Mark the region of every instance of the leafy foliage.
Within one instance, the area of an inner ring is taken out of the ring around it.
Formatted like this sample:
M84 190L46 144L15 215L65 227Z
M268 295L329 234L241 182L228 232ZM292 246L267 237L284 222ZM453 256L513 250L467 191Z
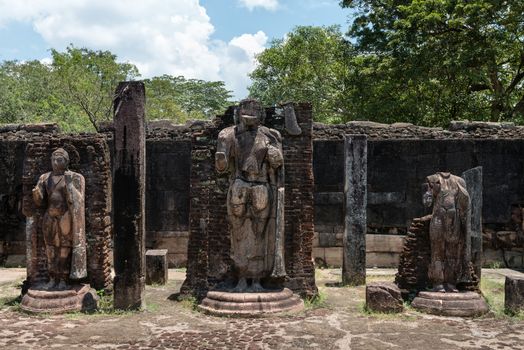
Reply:
M178 123L181 123L189 119L202 119L209 118L216 114L223 112L231 103L231 92L226 89L223 81L207 81L195 79L187 79L181 76L175 77L168 75L162 76L144 80L146 87L146 101L147 115L149 119L170 119Z
M108 51L96 51L85 48L77 48L71 45L63 52L51 49L52 63L46 64L36 61L21 62L17 61L4 61L0 63L0 123L17 123L56 122L65 132L98 131L100 121L112 120L112 105L117 84L121 81L132 80L140 76L138 69L133 64L118 62L116 56ZM146 114L149 119L170 119L180 123L190 119L208 118L217 113L223 112L230 103L231 94L221 81L210 82L201 80L164 75L145 80L146 88Z
M465 118L497 121L506 120L524 121L524 1L472 0L352 0L344 0L341 5L356 10L357 15L351 26L348 34L356 40L356 51L363 69L362 79L353 79L365 102L362 107L365 114L375 113L385 120L394 120L402 115L413 121L423 124L443 124L452 119Z
M250 75L253 81L249 89L250 95L261 100L265 104L270 105L288 101L303 101L312 102L315 119L336 122L344 121L347 117L348 112L343 101L348 93L344 80L348 73L349 68L345 58L352 47L344 39L339 27L335 26L327 27L298 26L283 39L272 40L269 48L257 56L258 66Z
M65 52L59 52L51 49L53 61L52 71L60 87L59 92L65 103L80 107L97 131L99 122L104 120L108 121L112 119L112 103L114 99L114 93L118 83L122 81L131 80L139 76L138 70L133 64L116 62L116 56L108 51L94 51L84 48L76 48L70 45Z

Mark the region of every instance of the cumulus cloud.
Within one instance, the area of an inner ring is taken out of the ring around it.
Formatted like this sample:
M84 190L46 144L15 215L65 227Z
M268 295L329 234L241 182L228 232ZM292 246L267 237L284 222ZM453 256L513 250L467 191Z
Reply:
M278 0L239 0L239 3L243 6L247 8L251 11L257 7L263 8L269 10L276 10L279 4L278 5Z
M46 0L20 0L16 1L0 0L0 26L7 25L12 21L19 21L31 23L34 29L51 47L62 50L71 43L78 47L87 47L94 49L109 50L117 55L120 60L136 64L144 77L166 74L209 80L224 80L228 88L233 90L236 98L244 97L249 79L246 75L254 68L254 55L263 50L268 38L262 31L255 34L244 34L227 42L212 40L214 28L204 7L199 4L199 0L150 0L146 1L132 0L70 0L66 1Z

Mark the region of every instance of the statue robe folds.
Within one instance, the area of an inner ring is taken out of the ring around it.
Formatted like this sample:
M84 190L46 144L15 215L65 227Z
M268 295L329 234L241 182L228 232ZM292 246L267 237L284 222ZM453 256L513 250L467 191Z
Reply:
M64 244L70 244L72 248L71 255L71 262L69 276L70 280L79 280L87 277L86 239L85 226L85 178L80 174L68 170L64 171L65 195L67 203L67 213L59 224L61 228L51 228L50 230L57 230L66 231L61 227L67 227L70 238L62 239L62 243L68 241ZM47 202L47 198L50 194L45 189L53 172L49 172L44 174L40 177L33 193L33 199L37 206L41 208ZM42 213L38 213L36 221L40 221L39 227L43 227L43 221L47 216Z
M446 173L440 172L427 177L427 182L432 190L433 200L433 211L430 226L431 262L428 273L433 286L448 283L454 285L463 282L470 282L471 276L470 264L471 260L471 206L470 197L466 189L465 181L460 177Z
M227 207L228 217L231 227L231 257L238 275L243 278L251 278L255 279L270 277L276 278L286 276L283 255L284 233L284 170L281 137L278 131L262 126L254 128L247 128L240 123L220 131L217 147L217 154L223 156L223 161L216 167L219 172L230 172L230 185L227 197Z

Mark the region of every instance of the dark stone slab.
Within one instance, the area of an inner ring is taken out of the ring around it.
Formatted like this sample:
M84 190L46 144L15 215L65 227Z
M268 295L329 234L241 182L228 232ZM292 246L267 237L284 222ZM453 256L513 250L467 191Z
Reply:
M394 283L382 282L375 283L371 283L366 286L366 306L370 311L389 313L397 313L403 311L403 301L400 290Z
M505 283L505 309L512 313L517 313L520 311L524 310L524 277L521 278L515 277L506 276Z
M146 284L149 285L154 284L158 284L163 285L167 283L168 277L168 272L167 257L168 249L158 249L156 250L148 250L146 253Z
M367 203L367 136L363 135L347 135L345 139L345 155L344 159L345 173L345 184L344 188L345 196L345 224L343 240L343 255L342 278L343 284L356 285L360 285L365 284L366 272L366 242L365 238L367 229L366 213Z
M139 309L144 306L145 272L145 174L145 88L143 82L124 82L119 84L116 91L114 125L114 145L115 149L114 162L113 208L114 216L114 267L115 271L114 288L114 307L120 309Z

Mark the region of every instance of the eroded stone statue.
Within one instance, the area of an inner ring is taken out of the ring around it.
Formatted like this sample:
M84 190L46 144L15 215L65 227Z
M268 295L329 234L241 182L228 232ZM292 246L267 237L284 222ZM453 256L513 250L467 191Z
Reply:
M36 207L41 209L43 213L40 224L44 239L49 282L40 288L46 290L63 290L68 288L74 280L79 280L87 277L86 258L85 217L84 205L85 195L85 180L81 174L68 170L69 156L64 149L58 148L51 155L52 171L41 175L32 193Z
M458 292L457 285L461 282L469 282L471 275L470 265L471 261L471 227L471 208L470 197L466 189L466 183L462 178L445 172L439 172L426 178L427 190L423 196L423 202L428 207L434 205L429 229L431 254L431 262L428 269L428 276L435 292Z
M284 168L281 136L279 132L261 125L266 113L257 100L242 100L235 116L236 124L221 131L218 138L217 151L215 155L215 166L219 173L230 172L230 184L227 197L227 211L231 229L231 255L237 275L238 281L233 291L237 292L250 291L255 292L264 290L261 283L267 277L281 278L285 276L283 253L284 209Z

